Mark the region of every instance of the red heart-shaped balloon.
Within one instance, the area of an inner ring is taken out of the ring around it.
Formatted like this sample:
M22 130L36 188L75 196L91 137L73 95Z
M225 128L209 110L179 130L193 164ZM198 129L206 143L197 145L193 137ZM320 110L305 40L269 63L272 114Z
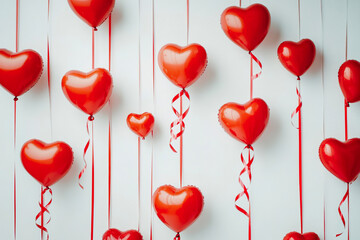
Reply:
M26 142L23 146L21 150L21 157L22 163L27 172L45 187L49 187L61 179L70 169L72 165L73 161L73 152L71 147L67 144L63 142L56 142L48 144L36 139L33 139Z
M98 27L100 25L108 18L111 13L113 9L115 4L115 0L68 0L68 2L73 11L85 22L90 26L94 28Z
M346 183L350 183L356 180L360 172L360 138L354 138L344 142L339 141L333 138L329 138L324 140L321 144L319 148L319 153L320 159L324 166L329 171L338 178Z
M40 77L42 73L43 69L43 62L41 56L36 52L32 50L25 50L17 53L13 53L5 49L0 49L0 84L9 92L14 96L17 97L21 95L26 92L36 84Z
M225 33L231 40L242 48L247 51L252 51L263 41L267 34L269 30L271 22L271 17L269 12L267 8L260 4L253 4L246 8L242 8L234 6L228 8L223 11L221 18L221 24L222 28Z
M124 232L122 232L116 229L108 229L104 234L102 240L143 240L143 238L141 234L137 231L135 230L131 230Z
M132 113L128 115L127 120L127 124L130 129L140 137L145 138L148 134L153 128L154 124L154 118L152 114L147 112L146 112L142 114L136 114Z
M302 234L295 232L290 232L292 233L288 233L283 239L284 240L320 240L319 236L316 233L312 232Z
M65 74L62 80L62 89L65 95L69 101L84 112L90 115L93 115L99 111L108 101L111 95L113 86L112 82L112 78L109 72L105 69L97 68L88 73L83 73L79 71L71 71Z
M228 134L238 140L248 145L253 144L262 133L267 125L269 118L270 112L268 107L264 100L259 98L255 98L242 105L235 103L229 103L225 104L220 108L218 117L221 125Z
M158 60L159 66L162 71L172 83L179 87L184 88L188 87L196 81L202 74L204 72L207 65L207 54L205 50L201 45L197 44L192 44L185 47L181 47L177 45L173 44L167 44L161 48L158 56Z
M339 83L344 96L347 101L351 103L355 102L360 101L360 62L359 62L355 60L349 60L342 64L339 70L338 75Z
M169 185L165 185L158 188L153 195L154 208L157 215L162 222L175 232L180 233L192 224L199 216L203 208L204 200L203 196L199 189L195 187L191 186L183 187L179 189Z
M298 42L286 41L280 44L277 51L278 57L283 66L289 71L298 77L302 76L311 66L315 58L316 53L316 49L314 43L309 39L303 39Z

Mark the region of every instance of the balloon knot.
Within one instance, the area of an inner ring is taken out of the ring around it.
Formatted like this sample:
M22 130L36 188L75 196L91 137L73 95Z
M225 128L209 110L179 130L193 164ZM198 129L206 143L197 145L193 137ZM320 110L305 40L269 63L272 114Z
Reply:
M15 102L18 101L18 97L14 97L14 100Z
M348 101L346 99L345 103L345 107L350 107L350 105Z
M299 75L298 77L297 75L297 80L301 80Z
M180 233L178 232L175 237L174 240L180 240Z
M246 144L248 145L245 147L250 148L252 147L251 144Z
M252 52L251 51L247 52L251 55Z
M98 31L98 30L95 26L94 29L93 27L94 31Z
M92 115L90 115L88 119L89 121L93 121L94 120L94 116Z

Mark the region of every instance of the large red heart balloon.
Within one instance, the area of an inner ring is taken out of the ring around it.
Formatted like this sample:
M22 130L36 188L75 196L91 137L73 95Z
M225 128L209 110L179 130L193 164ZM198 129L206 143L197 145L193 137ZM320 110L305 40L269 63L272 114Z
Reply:
M302 234L295 232L290 232L292 233L288 233L283 239L284 240L320 240L319 236L316 233L312 232Z
M228 8L223 11L221 18L221 24L222 28L225 33L231 40L242 48L247 51L251 51L255 49L264 39L269 31L271 20L270 14L267 8L260 4L254 4L246 8L242 8L234 6Z
M320 159L326 169L330 171L334 175L341 180L348 183L355 181L360 173L360 138L354 138L344 142L339 141L333 138L329 138L324 140L321 144L319 148L319 153Z
M33 139L26 142L23 146L21 150L21 157L22 163L27 172L45 187L49 187L61 179L70 169L73 162L73 152L70 146L63 142L56 142L48 144L36 139Z
M141 234L137 231L135 230L131 230L124 232L122 232L116 229L108 229L104 234L102 240L143 240L143 238Z
M360 62L359 62L355 60L349 60L344 63L341 66L338 73L338 77L340 86L344 96L347 101L352 103L355 102L360 101Z
M185 47L181 47L177 45L173 44L167 44L161 48L158 56L158 60L159 66L162 71L172 83L179 87L184 88L188 87L196 81L202 74L204 72L207 65L207 54L205 50L201 45L197 44L192 44Z
M302 76L311 66L315 58L316 53L316 49L314 43L309 39L303 39L298 42L286 41L280 44L277 51L278 57L283 66L289 71L298 77Z
M84 112L90 115L93 115L99 111L108 101L111 95L113 86L112 82L112 78L109 72L105 69L97 68L88 73L83 73L79 71L71 71L65 74L62 80L62 89L65 95L69 101Z
M43 62L41 56L36 52L32 50L25 50L17 53L13 53L5 49L0 49L0 84L9 92L14 96L17 97L21 95L26 92L36 84L40 77L42 73L43 69Z
M162 222L175 232L180 233L192 224L199 216L203 208L204 201L203 196L199 189L195 187L191 186L183 187L179 189L169 185L165 185L158 188L155 192L153 196L154 208L157 215Z
M115 4L115 0L68 0L68 2L73 11L84 21L90 26L94 28L98 27L100 25L108 18L111 13L113 9Z
M228 134L238 140L243 142L248 145L253 144L262 133L267 125L269 118L270 112L268 107L264 100L259 98L255 98L242 105L235 103L228 103L222 106L219 111L219 121L221 125Z
M136 114L132 113L128 115L127 120L127 124L130 129L140 137L145 138L148 134L153 128L154 124L154 118L152 114L147 112L146 112L142 114Z

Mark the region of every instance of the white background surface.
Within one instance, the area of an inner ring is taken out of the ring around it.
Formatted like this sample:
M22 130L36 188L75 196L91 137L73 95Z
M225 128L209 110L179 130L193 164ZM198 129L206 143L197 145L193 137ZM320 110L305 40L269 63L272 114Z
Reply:
M46 70L36 86L18 100L18 134L16 154L13 153L13 105L12 96L0 88L0 156L0 227L1 239L12 239L13 225L12 193L13 160L17 163L18 186L18 240L40 239L39 230L35 227L34 218L39 210L40 186L22 167L19 157L20 148L25 141L36 138L46 141L64 140L71 145L75 153L75 162L69 174L53 187L54 199L50 209L52 220L48 227L52 240L90 239L90 153L87 157L89 167L84 177L85 191L80 190L76 177L83 166L82 153L87 137L85 125L87 116L72 106L65 98L60 87L62 76L69 70L91 71L91 29L74 15L66 1L52 1L50 22L52 114L53 138L51 139L50 117ZM189 90L191 97L191 110L185 121L186 127L184 138L184 183L199 186L205 197L205 207L199 220L182 234L183 239L247 239L247 219L234 208L234 197L241 190L236 178L241 168L239 155L244 146L226 134L217 122L217 112L221 105L230 101L245 103L249 97L249 55L226 37L220 26L220 15L226 7L238 4L236 0L190 0L190 42L198 42L207 49L209 63L206 72ZM142 77L140 101L138 95L138 2L133 0L116 1L113 17L113 65L114 89L112 99L113 119L113 151L112 226L122 230L137 229L137 137L128 129L125 119L130 112L150 111L155 114L156 124L154 143L154 189L163 184L178 185L179 172L178 157L168 146L170 122L175 119L170 107L171 99L179 90L164 77L156 64L155 98L153 106L152 83L151 29L151 0L143 0L141 14ZM297 0L272 0L264 2L272 17L270 32L264 41L253 53L263 62L263 74L254 83L254 96L264 98L271 110L270 122L262 137L254 144L255 154L251 192L253 239L279 240L290 231L300 231L298 184L297 132L290 123L290 115L296 106L295 78L282 67L276 56L276 48L283 40L298 40ZM325 137L344 138L343 98L337 82L337 71L344 59L346 1L324 0L324 47L321 43L320 0L301 0L301 33L315 42L318 52L315 63L302 79L303 112L304 186L304 231L316 231L323 238L323 189L325 189L326 203L327 239L335 239L335 234L343 230L337 211L338 204L346 190L346 185L325 171L318 157L317 150L322 138L323 106L320 56L325 48ZM100 239L107 228L107 147L108 105L95 118L95 155L96 172L95 239ZM20 50L30 48L39 52L46 61L47 0L20 0ZM156 0L156 52L166 43L186 44L186 1ZM141 233L149 240L150 216L150 164L152 139L148 138L142 142L141 175ZM15 1L0 0L0 46L15 51ZM349 59L360 59L359 9L360 1L349 0ZM351 213L351 239L360 239L360 181L351 185L350 195ZM96 33L96 66L108 68L108 25L106 21ZM351 104L349 111L349 137L360 136L360 104ZM154 216L154 239L172 239L175 235ZM242 5L247 6L250 1L244 0ZM346 239L346 233L337 239Z

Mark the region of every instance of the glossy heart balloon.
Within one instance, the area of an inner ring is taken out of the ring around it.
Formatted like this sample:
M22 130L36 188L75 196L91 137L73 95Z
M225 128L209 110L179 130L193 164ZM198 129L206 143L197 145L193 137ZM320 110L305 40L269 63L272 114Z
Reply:
M319 153L320 159L324 166L329 171L338 178L346 183L350 183L356 180L360 172L360 138L354 138L344 142L339 141L333 138L329 138L324 140L321 144L319 148Z
M98 68L88 73L83 73L79 71L71 71L65 74L62 80L62 89L65 95L69 101L84 112L90 115L94 115L107 103L110 98L112 91L113 86L112 82L112 78L109 72L106 69Z
M90 26L94 28L98 27L100 25L108 18L111 13L113 9L115 4L115 0L68 0L68 2L71 8L78 16L79 17Z
M171 229L179 234L181 232L191 225L199 216L203 208L204 201L203 196L199 189L195 187L191 186L183 187L179 189L169 185L165 185L158 188L153 195L154 208L157 215L162 222Z
M277 51L278 57L283 66L289 71L298 77L302 76L311 66L315 58L316 53L316 49L314 43L309 39L303 39L298 42L286 41L280 44Z
M355 102L360 101L360 62L359 62L355 60L349 60L342 64L339 70L338 75L339 83L344 96L347 101L351 103Z
M205 50L201 45L197 44L192 44L185 47L181 47L177 45L173 44L167 44L161 48L158 56L158 60L159 66L162 71L172 83L179 87L184 88L188 87L196 81L202 74L204 72L207 65L207 54Z
M131 230L124 232L122 232L116 229L108 229L104 234L102 240L143 240L143 238L141 234L137 231L135 230Z
M219 111L219 121L221 125L228 134L238 140L248 145L253 144L263 132L269 120L270 111L265 101L259 98L255 98L242 105L235 103L228 103L222 106Z
M36 139L33 139L26 142L23 146L21 150L21 160L23 165L27 172L45 187L49 187L61 179L70 169L72 165L73 161L73 152L71 147L67 144L63 142L56 142L48 144Z
M0 84L9 92L15 97L18 97L26 92L36 84L40 77L42 73L43 69L43 62L41 56L36 52L32 50L25 50L17 53L13 53L5 49L0 49Z
M320 240L319 236L315 233L311 232L302 234L295 232L290 232L292 233L288 233L283 239L284 240Z
M132 113L128 115L127 120L127 124L130 129L140 137L145 138L153 128L154 124L154 118L152 114L147 112L146 112L142 114L136 114Z
M267 34L269 30L271 22L271 18L268 9L264 6L260 4L253 4L246 8L242 8L234 6L228 8L223 11L221 18L221 24L222 28L225 33L231 40L242 48L247 51L252 51L263 41Z

